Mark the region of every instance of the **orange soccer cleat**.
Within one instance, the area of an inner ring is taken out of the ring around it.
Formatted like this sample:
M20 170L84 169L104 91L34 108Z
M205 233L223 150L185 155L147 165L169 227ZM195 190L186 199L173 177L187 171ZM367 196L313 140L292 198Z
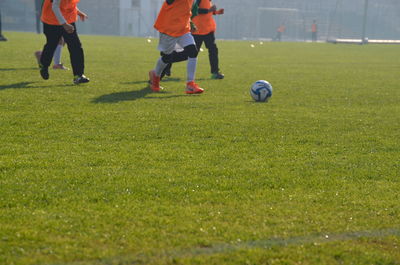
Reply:
M149 81L150 87L153 92L159 92L164 88L160 87L160 77L156 75L155 71L154 70L150 70L152 71L149 71Z
M187 83L185 93L188 94L199 94L204 92L204 89L199 87L194 81L191 81Z

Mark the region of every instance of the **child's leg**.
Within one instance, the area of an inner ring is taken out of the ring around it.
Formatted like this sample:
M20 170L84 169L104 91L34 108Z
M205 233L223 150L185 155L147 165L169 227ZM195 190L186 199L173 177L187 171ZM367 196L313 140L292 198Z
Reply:
M187 68L187 81L185 93L188 94L199 94L204 92L204 89L199 87L195 82L195 77L197 65L197 62L198 50L196 46L193 36L189 33L180 38L178 44L182 47L184 47L184 54L188 57Z
M195 76L197 67L197 57L190 57L188 58L187 69L187 82L191 82L195 80Z
M169 76L171 75L172 63L169 63L163 70L160 77L161 77L161 80L165 75ZM162 56L166 55L162 52L159 54Z
M62 30L63 30L61 26L54 26L52 25L44 24L44 30L43 30L47 40L40 57L40 64L44 66L44 67L48 67L51 63L52 59L53 56L59 40L62 34Z
M193 35L193 39L194 38L197 50L200 51L200 49L203 43L204 39L204 37L203 37L204 35Z
M75 28L74 32L70 34L64 31L63 30L63 35L64 39L68 46L68 49L70 53L71 65L72 65L73 73L74 76L82 76L84 73L84 54L81 43L76 31L75 23L71 23Z
M65 44L63 37L61 37L59 41L53 57L53 64L57 66L57 65L61 65L62 49Z
M177 38L166 35L167 34L160 33L158 48L158 49L161 53L161 56L157 61L156 65L154 69L155 75L158 77L160 77L164 69L166 68L168 64L172 63L172 59L173 57L172 53L174 52L176 44L178 40Z
M197 65L197 59L198 51L193 37L192 34L188 33L179 38L178 43L181 47L184 47L184 52L187 57L188 57L187 68L187 82L191 82L195 80L195 76Z
M164 55L160 57L157 61L156 65L154 69L156 76L160 77L164 69L167 67L168 63L169 62L164 62L163 58L165 58L169 55Z
M215 42L215 36L213 32L209 34L204 36L204 39L207 50L208 48L210 66L211 68L211 73L214 74L219 72L219 65L218 50L217 46Z
M61 64L61 58L62 48L63 46L59 44L58 44L56 49L54 53L53 59L53 63L54 65L58 65Z

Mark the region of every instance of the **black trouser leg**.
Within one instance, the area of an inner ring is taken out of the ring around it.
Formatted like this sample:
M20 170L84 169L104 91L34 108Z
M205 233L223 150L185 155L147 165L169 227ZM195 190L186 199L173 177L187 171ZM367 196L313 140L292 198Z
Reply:
M165 76L166 72L166 71L171 70L172 64L173 63L180 62L188 60L188 58L196 58L198 54L198 50L195 44L190 44L192 45L185 46L183 51L178 52L174 51L170 54L167 54L161 53L162 58L163 62L168 65L164 68L164 69L161 75L161 78Z
M204 35L194 35L193 33L193 35L195 42L197 50L200 51L200 49L204 40Z
M218 73L219 71L219 66L218 49L215 40L215 36L214 32L212 32L204 36L204 42L207 49L208 49L210 66L211 68L211 73Z
M188 55L186 51L185 50L183 51L178 52L174 51L171 55L170 53L171 59L171 63L181 62L184 61L188 60Z
M84 52L78 35L77 32L75 23L70 24L73 25L75 29L73 33L67 33L63 28L62 35L64 39L64 40L67 44L70 55L71 63L73 71L73 75L76 76L76 75L80 76L84 74Z
M165 75L170 76L171 74L172 67L172 63L168 63L166 67L163 70L160 77L162 81L162 79L163 79ZM166 55L162 52L159 54L162 56Z
M312 41L315 41L313 42L317 41L317 33L316 32L312 32Z
M43 24L43 31L46 37L46 43L44 46L41 57L40 62L44 67L49 67L51 63L53 56L64 30L62 26L49 25L44 23Z

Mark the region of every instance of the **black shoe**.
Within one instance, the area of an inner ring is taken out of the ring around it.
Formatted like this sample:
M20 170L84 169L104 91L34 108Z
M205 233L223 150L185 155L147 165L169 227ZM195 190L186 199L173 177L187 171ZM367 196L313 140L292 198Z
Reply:
M2 35L0 33L0 41L7 41L7 38L6 38Z
M219 72L215 73L212 73L211 78L212 79L224 79L224 74L223 74Z
M40 74L41 76L44 80L48 80L49 78L49 76L48 67L42 66L44 65L39 65L40 70Z
M84 75L80 75L82 76L75 76L73 81L75 85L76 84L87 83L90 81L89 78L88 78Z

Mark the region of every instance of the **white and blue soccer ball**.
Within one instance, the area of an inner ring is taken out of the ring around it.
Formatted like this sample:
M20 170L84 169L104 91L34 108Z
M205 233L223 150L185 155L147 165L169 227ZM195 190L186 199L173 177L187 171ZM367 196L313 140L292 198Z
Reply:
M258 102L267 102L272 95L273 89L270 83L264 80L258 80L251 86L250 93L253 99Z

